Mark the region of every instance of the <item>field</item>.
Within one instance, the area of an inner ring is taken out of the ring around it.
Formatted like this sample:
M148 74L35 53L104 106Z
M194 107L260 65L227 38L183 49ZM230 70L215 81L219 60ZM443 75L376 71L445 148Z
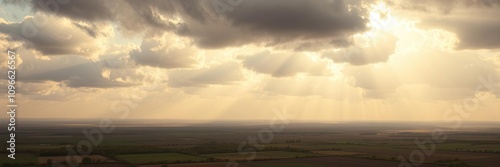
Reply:
M44 157L38 157L38 160L40 164L47 164L47 163L49 160L53 162L54 163L62 163L66 161L67 156L48 156ZM112 163L117 162L101 155L88 155L83 157L89 157L91 161L91 162L102 163ZM76 159L77 161L81 163L81 159Z
M276 159L295 158L310 157L321 156L317 154L307 153L297 152L277 151L265 151L263 152L257 152L255 158L253 159L257 160L270 159ZM203 156L211 157L223 160L246 161L253 154L249 153L222 153L220 154L203 154Z
M358 155L362 155L367 154L369 153L353 152L344 151L330 150L321 150L317 151L313 151L313 153L317 154L330 155L337 156L341 156Z
M127 154L117 155L116 158L119 159L126 161L133 164L144 164L163 163L172 163L191 162L207 161L207 158L189 155L177 153L155 153L153 154Z
M21 164L28 165L34 165L38 164L38 162L37 157L33 154L24 154L20 153L15 155L16 160L13 160L7 157L7 154L0 154L0 165L4 166L13 165L23 165Z
M301 159L281 160L259 161L254 162L249 164L256 167L330 167L334 166L345 167L343 166L352 167L385 167L392 166L396 167L400 164L397 162L378 160L360 159L345 157L322 157L320 158L307 158ZM430 166L424 165L420 167L428 167Z
M234 122L194 123L188 126L172 126L176 123L153 124L146 121L134 120L127 122L115 122L116 128L113 133L105 134L101 143L93 147L92 155L87 156L91 160L81 164L82 167L89 166L129 166L160 167L164 165L171 167L225 167L229 161L237 161L240 167L278 167L282 166L293 167L317 167L334 165L339 166L398 166L402 163L401 156L406 162L414 151L423 153L422 166L446 167L451 166L474 167L497 167L500 162L500 124L492 123L481 123L465 124L459 129L444 131L447 137L446 141L439 143L427 143L418 146L415 141L432 141L432 130L444 127L438 123L401 123L395 122L379 123L296 123L288 124L285 130L279 133L274 133L272 139L268 142L262 142L257 137L261 130L269 127L266 122ZM98 120L93 125L91 120L77 121L44 121L23 122L23 131L16 140L16 161L7 159L5 150L1 151L0 165L5 166L15 165L20 166L44 166L50 158L52 162L64 162L68 153L67 146L75 151L75 147L81 140L89 140L81 133L82 129L91 129L97 127ZM253 154L237 152L243 142L245 147L240 149L254 150L256 155L250 162L246 161ZM7 140L4 132L0 132L0 141ZM430 154L424 153L425 149L430 149Z

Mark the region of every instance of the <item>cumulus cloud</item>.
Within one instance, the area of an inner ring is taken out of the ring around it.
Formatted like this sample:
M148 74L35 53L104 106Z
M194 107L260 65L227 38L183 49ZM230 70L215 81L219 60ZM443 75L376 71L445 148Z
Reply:
M251 56L245 57L243 61L243 65L247 68L259 73L269 74L274 77L287 77L294 76L301 73L312 76L326 76L332 74L328 62L322 59L313 60L312 58L304 53L273 53L269 51L265 51Z
M10 39L9 36L2 34L0 34L0 51L3 53L7 53L9 50L13 52L17 52L17 51L20 47L21 49L22 43L9 40ZM6 56L0 56L0 68L5 69L7 69L8 63L7 64L8 58L7 54ZM22 59L19 57L18 56L16 61L18 65L19 64L22 63ZM1 18L0 20L1 22Z
M159 37L154 37L143 39L140 50L134 50L130 52L131 57L137 64L168 69L179 68L188 68L193 67L198 64L198 60L199 58L197 49L189 46L178 46L175 41L173 36L166 35Z
M78 55L90 58L97 59L99 55L103 52L102 43L100 39L93 37L73 24L70 20L62 18L48 16L43 14L40 14L33 17L26 17L21 23L0 23L0 33L6 34L15 40L24 42L26 47L34 49L47 56L56 55Z
M333 42L330 46L336 46L337 41L345 41L352 35L366 30L366 21L363 17L366 13L366 9L359 7L361 3L357 1L329 0L314 1L284 0L270 1L260 0L246 1L240 4L237 9L224 15L219 15L216 11L213 3L206 1L183 0L167 1L150 0L146 1L95 1L74 1L61 5L60 9L55 11L36 4L37 0L32 2L34 11L52 13L77 20L91 22L116 22L126 31L136 33L144 32L153 33L160 31L168 31L192 38L200 48L219 48L233 46L239 46L247 44L280 45L292 41L324 40ZM82 11L96 11L91 14L82 14ZM299 45L300 49L304 49L305 45Z
M76 56L65 56L53 57L48 60L43 60L37 57L28 51L18 52L24 61L18 68L19 73L18 77L18 81L23 82L31 82L38 83L51 81L54 82L59 82L68 87L72 87L76 88L81 87L104 88L131 86L130 83L119 82L107 79L102 76L103 66L100 61L97 62L89 60L85 58Z

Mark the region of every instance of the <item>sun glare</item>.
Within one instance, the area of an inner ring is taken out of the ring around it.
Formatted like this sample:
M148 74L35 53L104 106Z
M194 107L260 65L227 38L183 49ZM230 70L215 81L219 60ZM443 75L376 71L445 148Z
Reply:
M387 31L390 30L396 26L397 26L397 22L391 14L390 9L383 3L379 3L371 6L370 12L369 15L369 22L368 26L373 30L383 30Z

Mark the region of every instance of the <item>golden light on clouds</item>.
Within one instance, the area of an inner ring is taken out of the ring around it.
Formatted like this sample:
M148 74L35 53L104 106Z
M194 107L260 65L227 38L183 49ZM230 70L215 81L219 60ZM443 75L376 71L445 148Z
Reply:
M489 94L468 120L498 120L500 114L494 110L499 107L499 76L500 23L497 17L499 6L464 0L444 3L404 1L300 1L296 0L284 1L246 1L227 13L217 13L211 3L195 1L188 5L181 1L147 1L141 3L113 0L98 5L120 7L96 8L92 16L77 13L97 4L77 0L56 12L40 8L27 1L23 4L34 10L25 14L21 4L4 1L12 14L0 13L0 46L2 50L13 49L20 53L19 80L24 113L22 117L45 118L95 118L113 115L111 104L117 101L131 101L130 115L135 118L212 120L236 120L265 119L272 116L272 109L284 107L296 115L294 119L332 121L381 120L440 120L449 107L466 99L484 94ZM23 37L22 26L37 20L45 18L50 26L35 26L37 33L31 37ZM489 77L493 80L487 87L482 79ZM0 67L5 68L6 59L2 58Z

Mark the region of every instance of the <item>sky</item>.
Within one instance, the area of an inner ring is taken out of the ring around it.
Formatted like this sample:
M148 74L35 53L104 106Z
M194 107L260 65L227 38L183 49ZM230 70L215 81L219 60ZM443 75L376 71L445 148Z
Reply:
M7 70L7 50L15 51L17 56L16 98L18 106L18 118L115 118L123 116L119 111L126 111L125 118L134 119L227 120L269 120L275 116L277 110L287 112L293 120L328 121L448 121L453 120L500 121L500 1L496 0L408 0L386 1L356 0L352 1L332 0L233 0L147 0L143 1L123 0L68 0L30 1L0 0L0 49L4 55L0 57L0 69ZM0 86L6 88L8 84L7 77L1 77ZM0 105L7 105L7 99L2 95Z

